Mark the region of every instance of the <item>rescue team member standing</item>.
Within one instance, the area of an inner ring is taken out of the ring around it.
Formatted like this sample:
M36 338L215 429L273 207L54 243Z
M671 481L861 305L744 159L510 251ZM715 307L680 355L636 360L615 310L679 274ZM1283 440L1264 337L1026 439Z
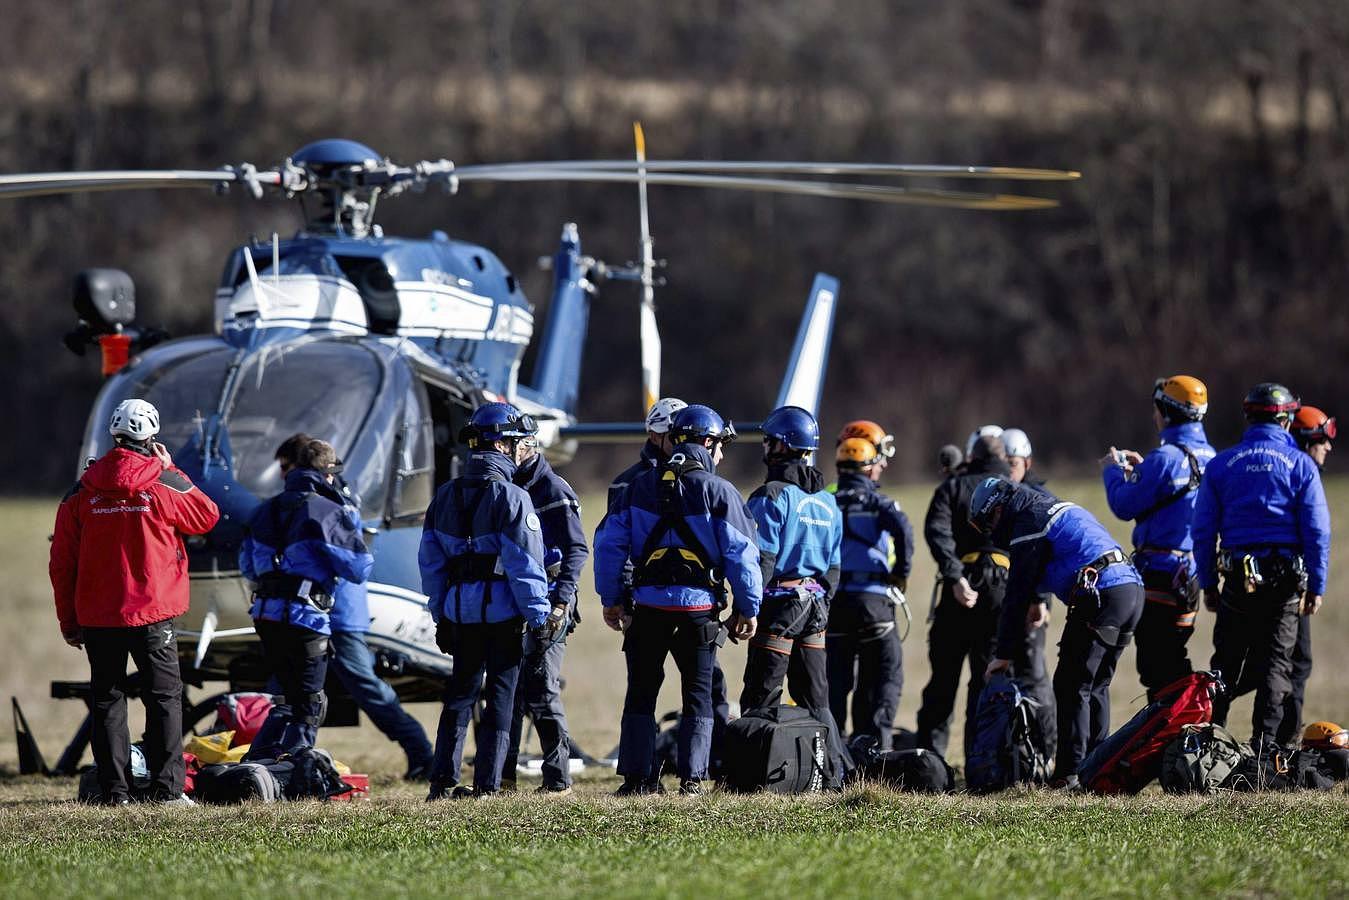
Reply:
M523 440L522 460L512 481L527 491L540 521L550 606L550 619L558 623L544 635L533 629L524 635L523 661L513 710L510 744L503 768L507 780L514 781L522 733L523 717L527 710L538 734L543 753L541 792L566 794L571 791L570 760L570 737L560 692L562 667L566 637L580 619L577 609L577 582L589 553L581 523L579 498L569 484L552 469L537 447L537 438L532 436Z
M1292 655L1296 642L1299 616L1313 615L1321 605L1327 577L1330 539L1329 516L1321 481L1312 458L1300 451L1288 430L1300 404L1287 388L1270 382L1254 386L1242 404L1249 426L1239 444L1215 455L1200 486L1193 522L1194 554L1206 607L1216 613L1212 667L1220 671L1228 690L1214 701L1214 722L1225 725L1231 699L1254 689L1251 745L1258 750L1278 737L1292 685ZM1221 595L1218 589L1218 573L1223 573Z
M1109 687L1120 655L1131 639L1142 611L1144 593L1140 576L1110 535L1091 515L1072 503L1057 501L1001 477L988 477L977 486L970 500L970 523L993 538L995 544L1010 548L1010 565L998 630L996 656L988 665L984 679L1008 670L1025 639L1028 609L1038 593L1051 593L1066 600L1069 610L1059 648L1059 658L1053 681L1057 704L1058 740L1054 785L1074 788L1077 783L1077 768L1088 753L1107 736L1110 724Z
M830 709L841 732L847 720L849 696L852 692L852 734L872 736L880 752L892 750L894 723L903 684L902 646L896 623L895 592L906 591L914 545L912 529L899 504L879 491L877 485L893 451L892 438L872 422L849 423L856 429L874 425L871 437L849 437L838 443L835 453L839 478L834 498L842 518L839 587L831 602L826 639Z
M928 647L931 675L923 693L917 720L917 746L945 755L962 670L968 658L969 671L964 722L964 747L966 759L972 751L978 700L984 684L984 672L994 653L998 620L1006 588L1009 559L1006 544L999 544L970 524L970 498L979 484L991 476L1008 477L1010 472L1000 434L976 434L967 455L967 462L936 488L925 517L924 536L938 569L938 596L929 618Z
M1284 747L1292 746L1300 732L1306 684L1312 671L1311 616L1298 616L1298 633L1292 656L1292 689L1285 704L1284 713L1277 736L1277 742ZM1317 408L1303 405L1298 411L1291 427L1291 432L1300 448L1311 457L1319 472L1323 471L1326 460L1333 447L1332 441L1337 437L1336 420Z
M454 667L444 695L428 800L482 796L500 790L522 655L522 625L541 630L540 638L550 641L566 623L550 613L541 523L527 492L511 482L525 449L525 441L538 431L534 420L509 403L487 403L475 410L461 438L472 451L461 476L441 486L427 511L419 555L422 583L442 651L453 656ZM471 716L485 675L485 704L477 734L473 787L457 786Z
M598 528L595 539L595 579L608 627L625 631L623 646L629 674L621 726L618 772L625 779L617 794L628 795L660 792L660 784L652 770L657 727L654 714L667 654L673 656L682 678L682 709L677 745L677 763L681 794L699 794L708 768L713 721L712 671L720 629L717 612L724 603L724 580L730 580L735 606L727 625L735 638L748 639L754 635L763 590L753 522L734 486L714 474L725 442L735 439L734 427L709 407L694 404L678 411L672 423L673 452L667 461L637 475L623 491ZM633 566L630 608L623 572L630 561Z
M639 460L615 478L608 488L608 502L606 510L612 509L628 484L640 473L659 466L668 459L674 445L670 431L674 416L689 405L680 398L668 397L657 401L648 412L645 422L647 440L642 447ZM720 771L720 753L726 726L730 717L726 680L719 660L714 657L712 688L714 719L711 756L709 771L714 779ZM624 569L624 582L630 594L632 567L630 561ZM651 778L658 778L660 773L654 771Z
M840 732L830 713L826 665L826 631L830 600L839 584L842 515L825 487L824 475L809 462L819 443L818 421L805 409L788 405L772 411L763 422L763 460L767 468L765 483L754 491L746 504L756 523L763 590L757 633L750 642L740 703L745 710L776 704L785 673L792 700L831 728L834 755L841 763L845 760Z
M1193 671L1185 646L1193 634L1200 593L1194 562L1191 526L1196 495L1205 469L1216 453L1207 441L1202 422L1209 406L1206 386L1194 376L1180 375L1156 380L1153 391L1153 420L1162 444L1144 457L1135 451L1112 448L1100 461L1108 504L1117 518L1135 521L1132 559L1145 585L1145 607L1136 632L1138 673L1151 701L1162 688Z
M285 475L285 491L260 505L252 516L239 555L241 574L256 585L250 612L271 675L280 683L285 702L274 707L247 752L246 760L273 759L314 746L326 705L324 689L331 631L330 613L341 600L341 581L364 583L374 562L362 539L359 520L334 486L334 476L341 468L331 444L313 439L299 449L296 466Z
M337 586L334 606L330 613L331 666L339 681L355 702L383 734L400 745L407 757L406 780L424 780L429 777L432 753L432 746L421 724L403 709L393 688L374 672L374 658L366 639L371 620L366 582L340 580ZM314 438L299 432L277 447L275 455L283 478L295 467L301 449ZM339 474L334 474L333 486L342 502L359 523L359 499L353 496Z
M187 564L181 534L206 534L220 518L217 506L176 467L164 446L152 440L160 429L159 413L151 403L133 398L117 405L108 426L116 446L89 466L58 510L50 555L49 570L62 637L72 648L85 648L90 664L92 732L90 738L103 804L120 805L130 803L130 747L124 686L128 655L137 666L146 713L145 749L151 782L151 800L191 806L182 793L185 770L182 755L182 686L173 620L190 606Z

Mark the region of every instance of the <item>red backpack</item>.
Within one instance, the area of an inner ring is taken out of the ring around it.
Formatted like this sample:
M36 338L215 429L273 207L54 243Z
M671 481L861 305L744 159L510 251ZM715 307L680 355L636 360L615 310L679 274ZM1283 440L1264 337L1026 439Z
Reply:
M272 695L264 693L232 693L224 696L217 702L217 717L211 732L216 732L229 730L235 732L230 745L235 747L250 744L266 720L273 706Z
M1213 699L1224 687L1217 673L1196 672L1179 679L1158 692L1156 699L1095 748L1079 766L1078 775L1082 786L1100 794L1137 793L1160 775L1164 748L1179 736L1184 725L1205 724L1212 722Z

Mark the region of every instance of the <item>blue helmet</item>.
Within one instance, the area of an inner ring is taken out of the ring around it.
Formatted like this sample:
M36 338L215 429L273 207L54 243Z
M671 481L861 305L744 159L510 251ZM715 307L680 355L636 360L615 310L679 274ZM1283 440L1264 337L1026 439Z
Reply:
M512 404L503 402L493 402L482 405L475 409L461 437L470 448L477 448L479 440L487 442L524 438L537 434L538 426L533 417L523 413Z
M673 441L677 443L696 442L711 436L722 443L729 443L735 439L736 433L733 423L725 420L713 409L705 405L693 404L678 411L672 420L670 432Z
M793 450L806 451L813 451L819 448L819 430L818 423L814 416L805 409L795 406L784 406L773 410L763 422L762 429L766 437L779 440Z
M977 485L971 498L969 508L969 523L980 532L988 533L995 527L1007 502L1017 490L1017 486L1006 477L987 477Z

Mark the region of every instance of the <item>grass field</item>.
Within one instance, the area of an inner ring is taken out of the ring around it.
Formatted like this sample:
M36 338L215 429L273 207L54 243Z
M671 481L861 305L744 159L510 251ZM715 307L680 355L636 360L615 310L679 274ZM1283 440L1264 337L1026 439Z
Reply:
M7 896L160 896L192 893L421 895L426 893L600 895L799 894L984 896L1097 895L1332 895L1349 882L1349 797L1344 794L1170 799L1154 791L1124 802L1062 797L1039 791L999 798L901 796L872 788L853 789L841 797L794 799L713 796L693 801L670 798L620 803L604 796L616 783L612 777L585 776L572 799L515 797L427 808L419 789L398 782L400 751L365 722L360 728L324 730L320 742L357 770L373 774L374 798L366 803L239 809L117 812L74 806L74 781L17 777L13 733L0 732L0 892ZM49 680L87 678L86 661L59 640L45 570L54 499L0 502L0 569L5 575L6 632L0 639L0 693L18 696L51 762L80 719L78 705L47 700ZM602 627L588 579L583 584L585 623L573 638L567 658L565 698L573 731L591 753L606 753L616 742L624 679L618 637ZM1307 717L1349 720L1349 692L1336 662L1349 635L1349 594L1340 575L1349 563L1349 540L1336 540L1327 606L1315 622L1316 668L1308 692ZM906 681L898 724L911 727L927 674L924 620L934 568L925 547L918 549L911 583L915 625L904 646ZM1131 650L1122 662L1113 690L1114 720L1120 723L1142 704ZM1097 482L1054 485L1060 494L1093 509L1127 547L1128 526L1109 517ZM932 486L911 486L890 490L919 524ZM1349 480L1328 484L1337 535L1345 534ZM1212 618L1202 613L1191 656L1202 663L1209 655ZM733 647L721 656L735 695L743 665L743 651ZM1249 732L1249 697L1235 704L1230 724L1241 737ZM584 506L591 532L603 502L596 494ZM677 707L672 668L660 708ZM436 719L435 705L410 707L430 727ZM957 721L951 746L961 746ZM1062 615L1051 624L1055 641Z

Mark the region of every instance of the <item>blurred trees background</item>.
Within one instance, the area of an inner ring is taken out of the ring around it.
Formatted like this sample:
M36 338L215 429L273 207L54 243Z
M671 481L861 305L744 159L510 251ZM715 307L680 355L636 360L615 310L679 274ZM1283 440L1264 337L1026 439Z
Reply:
M1043 466L1064 471L1088 465L1109 444L1150 445L1149 393L1154 377L1184 370L1207 380L1213 401L1209 434L1221 445L1240 434L1239 398L1252 382L1277 379L1330 412L1346 412L1346 243L1349 239L1349 6L1312 0L944 0L781 0L407 2L264 0L76 0L68 5L0 0L9 40L0 64L0 172L133 167L205 168L247 160L266 167L316 137L351 136L401 161L446 156L460 162L629 156L632 120L643 120L652 157L931 162L1080 168L1080 183L1034 187L1064 201L1058 211L1013 214L914 209L659 187L651 189L656 255L670 259L669 286L657 292L665 349L665 389L751 420L771 404L813 271L841 277L841 304L822 417L830 431L850 417L875 417L897 433L903 474L930 477L936 448L988 420L1027 429ZM58 339L75 322L67 300L71 276L88 264L124 267L137 280L142 321L182 334L210 329L214 285L227 250L251 234L290 233L299 220L287 203L195 192L143 192L0 203L0 397L10 414L10 437L0 447L0 489L58 489L69 481L85 415L98 385L96 362L68 355ZM533 261L553 251L562 222L579 222L585 251L618 263L637 255L635 190L613 186L498 185L389 201L379 217L389 235L440 229L490 247L520 274L543 319L550 286ZM597 301L584 360L582 416L633 419L639 411L636 295L630 285L609 284ZM616 456L585 450L576 471L606 475Z

